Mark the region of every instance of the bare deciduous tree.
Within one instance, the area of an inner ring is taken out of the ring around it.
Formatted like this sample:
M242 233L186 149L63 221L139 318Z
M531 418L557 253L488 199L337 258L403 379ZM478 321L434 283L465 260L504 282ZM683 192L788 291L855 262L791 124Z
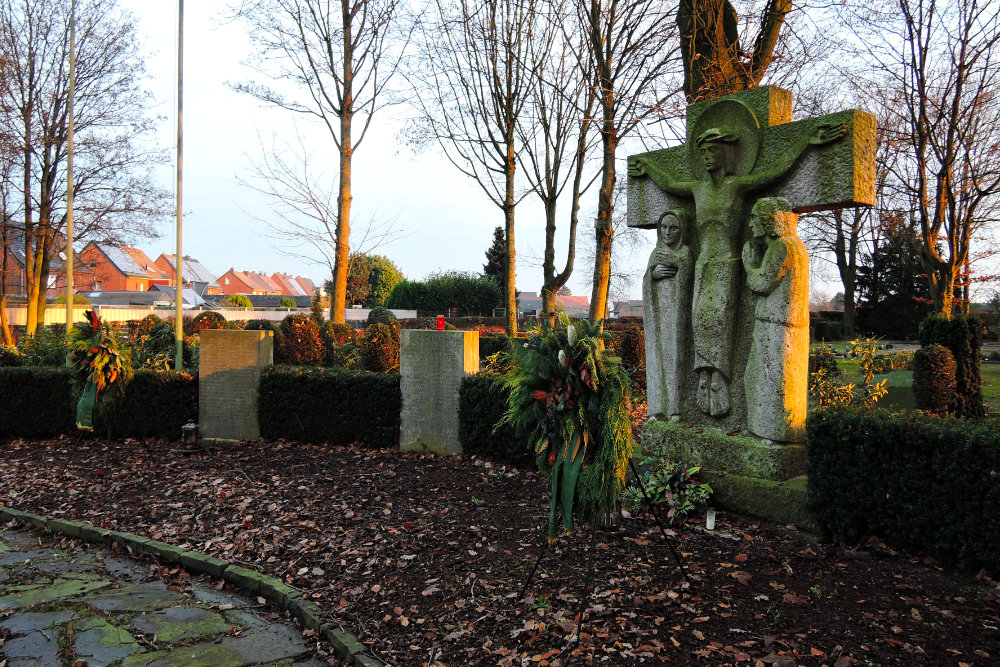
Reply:
M336 246L332 275L334 287L330 315L333 322L344 322L350 245L351 169L353 155L364 139L375 114L387 105L396 101L390 94L390 86L401 61L410 34L402 17L404 3L398 0L245 0L232 13L248 25L251 41L260 49L252 65L264 76L272 80L273 86L256 83L238 85L237 89L278 107L319 120L327 129L339 152L339 175L335 230Z
M263 195L272 203L269 215L250 214L266 227L270 236L277 241L276 249L282 253L308 262L325 266L332 277L335 272L339 245L338 218L339 208L336 193L336 177L327 174L322 160L315 157L303 138L297 134L295 146L276 139L268 146L261 142L260 159L251 159L246 186ZM355 253L366 253L401 236L395 228L394 220L378 222L373 220L361 228L355 227L351 243Z
M518 155L524 144L517 124L530 95L529 37L536 29L539 19L535 0L520 2L458 0L452 3L436 0L432 6L432 17L423 25L418 53L411 74L419 117L411 129L411 136L416 144L436 143L459 171L474 180L504 215L504 236L507 248L506 276L503 285L507 332L512 334L518 329L515 287L515 209L525 192L518 185Z
M153 223L167 215L167 194L151 184L150 167L163 159L162 153L147 148L146 139L153 131L153 121L148 112L152 97L143 89L144 67L133 23L113 0L90 0L77 6L77 58L75 108L75 235L78 240L92 238L125 240L131 237L153 235ZM19 221L12 221L23 240L27 293L27 330L30 334L43 321L51 259L62 249L61 231L66 217L66 168L68 129L69 6L58 0L3 0L0 4L0 41L9 61L8 82L1 92L3 133L19 145L16 166L24 199Z
M599 190L595 229L595 254L590 314L591 321L605 317L607 307L611 253L614 234L613 223L617 152L620 141L641 122L655 112L672 91L663 88L663 80L668 77L672 53L673 22L668 8L637 0L578 0L579 21L586 37L583 48L576 53L578 65L595 87L598 114L594 122L601 139Z
M941 3L930 0L899 0L895 12L874 24L871 38L863 41L878 64L876 75L886 87L900 91L900 104L887 104L889 139L902 149L902 157L892 172L921 234L921 260L928 279L934 312L949 318L956 303L956 294L969 262L973 236L1000 214L1000 19L995 3L975 0Z

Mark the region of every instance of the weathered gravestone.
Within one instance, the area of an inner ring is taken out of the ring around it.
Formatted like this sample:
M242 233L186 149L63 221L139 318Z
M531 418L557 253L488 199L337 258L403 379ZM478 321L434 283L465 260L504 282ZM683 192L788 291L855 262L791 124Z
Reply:
M252 331L207 329L200 332L199 395L199 432L201 438L224 440L251 440L260 438L257 407L259 378L263 368L273 363L273 333L268 331Z
M643 435L644 450L758 481L774 482L803 474L805 462L804 429L807 395L808 335L808 257L796 231L795 213L869 204L874 202L875 121L871 115L855 109L791 123L791 93L778 88L764 87L687 107L687 144L629 157L628 223L639 228L659 227L659 237L643 284L650 422Z
M402 450L435 452L439 454L462 453L459 435L459 391L463 377L479 372L479 333L473 331L405 330L401 334L400 378L402 401L400 432L400 445Z

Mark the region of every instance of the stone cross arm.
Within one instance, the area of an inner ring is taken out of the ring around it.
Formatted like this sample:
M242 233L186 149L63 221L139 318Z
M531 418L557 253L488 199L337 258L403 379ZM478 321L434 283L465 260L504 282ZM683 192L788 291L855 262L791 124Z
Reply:
M808 146L779 179L749 195L748 204L757 198L779 196L788 199L796 213L826 210L875 204L875 170L876 128L874 116L861 110L847 110L827 115L789 122L791 99L787 92L772 88L737 94L720 99L740 101L752 110L761 126L758 152L750 170L751 175L762 173L778 164L788 163L792 152L797 150L818 127L845 125L846 135L829 143ZM674 208L693 210L693 201L667 194L649 178L628 176L628 223L629 227L654 228L663 211ZM704 173L695 173L700 167L693 145L693 130L698 120L697 112L710 111L711 101L691 106L688 111L688 143L635 156L651 161L662 171L681 181L694 181L705 177ZM770 102L770 107L761 105L761 99Z

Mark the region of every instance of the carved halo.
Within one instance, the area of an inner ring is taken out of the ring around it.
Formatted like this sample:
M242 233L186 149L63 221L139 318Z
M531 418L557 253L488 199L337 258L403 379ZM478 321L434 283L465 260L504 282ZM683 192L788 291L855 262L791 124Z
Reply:
M734 150L735 156L734 175L746 175L752 171L760 150L761 134L760 124L752 110L744 103L734 100L723 100L713 104L703 112L696 122L688 142L691 166L694 174L703 178L707 177L697 143L697 138L707 131L714 128L722 128L738 137Z

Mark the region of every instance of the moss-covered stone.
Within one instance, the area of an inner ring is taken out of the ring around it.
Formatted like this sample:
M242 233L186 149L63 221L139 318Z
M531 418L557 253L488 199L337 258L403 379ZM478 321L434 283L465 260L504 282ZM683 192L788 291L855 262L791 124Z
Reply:
M368 649L353 635L328 624L324 624L321 629L321 634L332 646L339 657L344 658L358 654L362 654Z
M323 611L319 606L310 601L295 598L289 601L288 605L288 609L295 618L301 622L304 627L315 630L320 630L322 623Z
M33 585L17 586L8 588L4 597L0 597L0 609L11 607L19 608L76 596L106 588L112 584L108 581L85 575L74 575L63 578L59 578L46 585Z
M754 437L743 435L729 436L722 432L711 428L698 429L675 422L653 421L644 425L642 433L643 450L647 455L664 457L672 461L681 461L690 465L699 465L706 469L723 471L741 476L780 481L804 474L805 470L806 451L803 445L783 445L768 443Z
M169 564L179 563L181 556L184 552L182 548L162 542L154 540L150 540L142 545L143 552L157 557L162 563Z
M46 528L52 532L58 533L73 538L79 538L81 535L81 530L86 524L79 522L61 519L51 519L46 522Z
M806 490L807 482L804 476L784 481L777 481L702 470L701 478L713 487L712 503L723 509L727 509L781 524L793 524L800 529L810 532L817 532L819 528L817 522L806 508Z
M301 591L285 584L277 579L265 576L261 578L258 593L259 595L283 608L288 608L291 601L302 595Z
M123 548L130 549L133 554L137 555L143 552L144 545L149 542L149 539L145 538L129 533L117 531L108 531L108 538L110 542L119 544Z
M133 619L132 624L135 628L149 636L155 635L157 642L172 643L184 640L204 637L207 638L226 633L232 626L218 613L203 609L191 607L173 607L161 611L142 615Z
M101 544L111 544L111 531L107 529L102 528L88 524L82 524L80 531L80 538L92 543Z
M224 570L223 579L233 584L245 593L255 595L259 594L262 579L267 577L244 567L231 565Z
M224 572L228 565L226 561L195 551L186 551L180 554L180 562L183 567L191 573L200 574L205 574L217 578L222 578Z
M11 508L0 506L0 517L5 521L18 521L41 528L46 528L47 520L43 517Z
M107 664L133 654L137 653L141 650L138 643L132 635L122 628L117 627L100 617L91 617L73 623L75 653L79 656L85 656L89 659L87 664Z

